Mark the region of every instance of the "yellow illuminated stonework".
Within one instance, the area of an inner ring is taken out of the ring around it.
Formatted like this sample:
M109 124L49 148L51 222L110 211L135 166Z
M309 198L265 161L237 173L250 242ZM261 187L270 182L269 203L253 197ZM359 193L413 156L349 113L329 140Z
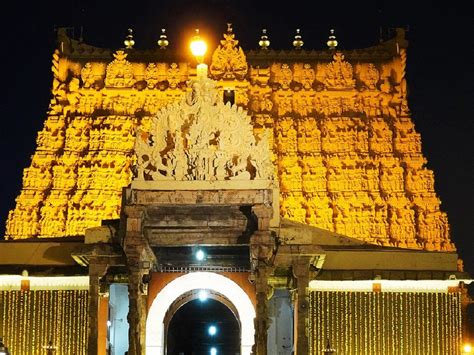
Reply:
M282 217L315 226L375 244L431 250L453 250L446 213L440 211L440 201L435 192L433 172L425 167L426 160L421 151L421 139L413 124L407 104L406 75L406 46L402 35L363 52L327 50L311 55L302 49L291 60L270 50L243 52L230 28L213 54L209 69L210 78L216 80L217 91L234 90L236 104L249 112L256 135L268 131L273 151L273 160L280 189L280 211ZM190 89L188 82L197 74L186 61L132 60L126 51L106 52L90 46L96 55L88 57L77 53L57 50L53 55L53 78L52 96L47 119L37 138L37 146L30 165L23 173L23 187L8 218L6 234L8 239L59 237L83 235L86 228L99 226L104 219L119 219L122 189L131 182L135 160L134 146L137 130L149 131L152 118L166 105L181 100Z

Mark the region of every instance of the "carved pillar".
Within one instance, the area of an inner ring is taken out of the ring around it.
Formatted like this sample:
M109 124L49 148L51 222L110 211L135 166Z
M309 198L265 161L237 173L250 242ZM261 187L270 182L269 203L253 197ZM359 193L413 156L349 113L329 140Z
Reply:
M144 216L144 209L140 206L126 206L125 210L126 220L126 234L123 243L123 247L127 258L128 276L129 306L128 320L129 324L129 355L141 355L145 354L146 315L146 309L147 293L146 286L142 282L144 273L148 271L145 267L149 268L154 261L150 255L148 244L143 235L142 227L142 223Z
M270 325L268 315L268 297L267 297L269 288L268 283L268 278L271 274L272 268L268 267L265 263L260 263L255 273L256 279L255 278L256 298L257 303L256 306L255 331L255 344L253 353L257 355L267 355L267 332Z
M128 271L129 311L128 315L129 329L129 355L141 355L145 353L146 314L146 295L144 292L142 281L143 274L140 265L142 262L139 257L131 259L129 256L128 261Z
M99 313L99 298L100 280L105 274L107 270L107 264L98 263L95 258L91 258L89 266L89 301L88 324L88 355L98 355L98 339L99 329L98 325Z
M292 270L293 268L293 274L296 280L297 291L295 308L296 326L295 332L296 336L296 350L295 354L300 355L307 355L308 353L308 309L309 308L308 301L307 286L308 288L310 274L309 269L310 261L308 257L302 257L298 256L293 259Z
M252 211L257 218L258 226L258 231L254 232L250 239L251 257L251 266L255 276L255 284L257 305L256 306L255 331L255 343L253 353L257 355L267 355L267 331L269 326L268 309L268 289L269 291L268 279L273 271L273 255L275 248L275 242L269 229L269 222L273 212L271 208L263 205L252 206Z

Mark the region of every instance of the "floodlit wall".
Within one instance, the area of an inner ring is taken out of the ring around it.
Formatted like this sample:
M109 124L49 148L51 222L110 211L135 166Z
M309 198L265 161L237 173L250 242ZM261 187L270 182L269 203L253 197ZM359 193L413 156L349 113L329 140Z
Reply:
M421 148L421 138L412 121L407 99L406 64L406 43L400 30L396 38L372 48L344 51L283 52L263 51L244 53L232 32L224 34L224 39L212 55L209 76L217 81L220 94L226 89L234 91L236 105L248 111L257 134L268 130L274 154L275 172L280 183L280 213L283 217L376 244L431 250L453 250L447 217L440 209L440 200L434 191L434 173L427 168ZM29 167L24 170L22 190L7 220L6 239L83 235L86 228L100 226L103 219L119 219L122 188L131 182L136 131L140 129L146 132L154 115L168 104L181 100L189 89L187 82L195 76L194 67L178 59L141 57L138 50L129 58L127 52L87 47L91 57L84 57L84 48L62 37L68 51L54 53L52 98L44 128L38 134L37 147Z

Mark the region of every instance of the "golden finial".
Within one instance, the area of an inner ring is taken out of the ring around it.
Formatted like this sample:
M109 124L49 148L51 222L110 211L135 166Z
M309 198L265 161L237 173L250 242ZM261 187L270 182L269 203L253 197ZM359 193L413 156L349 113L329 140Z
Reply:
M294 38L293 45L295 48L296 49L301 49L304 44L302 37L300 33L300 29L296 29L296 34Z
M166 48L169 44L167 37L166 33L165 35L166 29L162 28L161 31L162 32L157 43L161 50L162 49L166 49Z
M267 35L267 31L266 29L262 29L262 34L260 39L258 43L261 48L262 49L267 50L270 45L270 41Z
M232 33L233 31L232 27L232 23L227 23L227 33Z
M330 34L328 38L327 45L330 50L332 50L336 49L337 45L338 45L338 41L336 40L335 31L334 29L330 29Z
M126 49L132 49L135 43L134 39L133 38L133 30L129 28L128 30L129 34L126 37L124 41L124 43L126 47Z

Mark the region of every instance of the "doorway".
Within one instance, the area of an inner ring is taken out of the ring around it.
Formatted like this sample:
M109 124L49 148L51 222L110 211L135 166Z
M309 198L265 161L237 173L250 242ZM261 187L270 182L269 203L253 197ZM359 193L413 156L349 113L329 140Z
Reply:
M232 280L220 274L209 272L193 272L179 277L170 282L159 291L153 301L149 310L146 322L146 355L166 354L166 345L167 335L165 330L170 328L166 325L172 326L171 322L178 310L199 297L196 293L206 289L210 294L209 300L217 301L215 312L217 312L217 307L224 307L225 312L229 311L239 326L235 328L239 333L239 353L243 355L250 355L254 339L255 330L254 326L255 310L250 298L240 286ZM216 347L215 355L230 354L226 352L218 352ZM210 347L205 354L213 355ZM187 313L185 307L183 314ZM193 307L192 303L189 307Z
M225 304L214 298L199 296L182 305L174 304L170 307L170 311L174 311L166 328L167 332L166 346L168 355L202 355L225 354L229 355L240 354L240 325L233 311ZM177 305L179 309L174 309Z

